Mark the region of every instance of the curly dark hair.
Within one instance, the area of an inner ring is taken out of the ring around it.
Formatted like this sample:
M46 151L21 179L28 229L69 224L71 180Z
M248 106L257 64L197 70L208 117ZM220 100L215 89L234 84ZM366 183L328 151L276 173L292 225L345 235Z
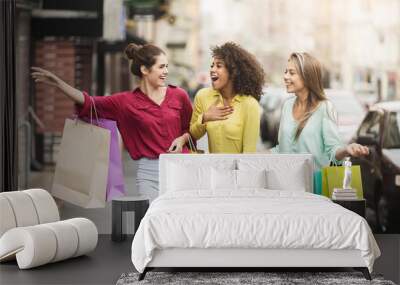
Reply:
M214 57L223 60L229 73L229 77L232 81L234 93L251 96L253 96L258 102L262 94L262 89L265 82L265 73L261 65L255 57L237 44L232 42L228 42L220 46L211 47L212 55Z

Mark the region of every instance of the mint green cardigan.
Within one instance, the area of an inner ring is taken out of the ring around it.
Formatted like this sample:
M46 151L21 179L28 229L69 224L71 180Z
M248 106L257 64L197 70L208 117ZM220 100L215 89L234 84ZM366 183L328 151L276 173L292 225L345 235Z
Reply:
M325 166L329 166L330 162L339 163L335 158L336 151L344 145L339 136L337 124L337 117L335 109L330 101L321 102L307 122L298 139L294 140L298 123L293 116L293 108L296 97L292 97L286 100L282 108L278 138L278 144L270 151L274 153L311 153L314 158L314 165L316 172Z

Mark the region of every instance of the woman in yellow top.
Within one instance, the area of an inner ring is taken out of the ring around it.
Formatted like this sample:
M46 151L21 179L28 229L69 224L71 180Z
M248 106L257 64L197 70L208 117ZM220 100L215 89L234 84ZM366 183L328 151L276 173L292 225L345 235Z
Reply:
M212 54L213 60L210 70L210 75L212 83L212 88L203 88L197 92L194 102L194 109L191 120L190 127L190 132L193 138L199 140L207 131L209 148L209 153L247 153L256 151L256 145L259 138L260 122L260 108L258 102L262 93L262 89L264 82L265 74L263 69L255 57L235 43L229 42L222 45L212 48Z

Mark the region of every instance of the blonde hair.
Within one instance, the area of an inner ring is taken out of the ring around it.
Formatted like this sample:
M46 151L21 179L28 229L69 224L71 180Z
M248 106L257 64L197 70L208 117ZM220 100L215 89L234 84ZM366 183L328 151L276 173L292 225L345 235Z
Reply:
M297 140L305 126L307 122L319 105L322 102L327 100L323 87L322 80L322 70L320 62L314 57L307 53L299 53L298 52L290 54L289 61L293 62L297 71L300 75L303 81L306 88L308 89L309 93L307 100L306 108L304 116L301 119L295 134L295 139ZM298 102L296 98L295 104Z

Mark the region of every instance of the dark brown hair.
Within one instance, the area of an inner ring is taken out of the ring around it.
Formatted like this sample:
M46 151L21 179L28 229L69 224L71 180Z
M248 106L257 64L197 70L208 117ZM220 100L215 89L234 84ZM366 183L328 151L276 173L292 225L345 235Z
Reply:
M300 121L297 129L295 135L295 139L297 140L305 126L308 120L312 115L321 102L328 100L324 92L322 81L322 70L320 62L314 57L307 53L301 53L297 52L291 54L289 60L293 62L295 66L296 70L304 82L304 86L308 89L309 93L307 99L307 103L305 113L303 117ZM297 98L295 103L297 105Z
M156 56L166 53L163 50L156 46L151 44L139 45L133 44L135 43L131 43L125 48L125 53L128 59L132 60L130 68L132 74L137 76L141 78L143 74L140 69L142 65L149 69L155 64L156 60Z
M211 49L213 57L223 60L228 71L229 77L232 81L233 87L233 91L238 94L253 96L258 102L262 94L262 90L265 80L265 73L261 65L255 57L237 44L232 42L228 42L220 46L216 46Z

